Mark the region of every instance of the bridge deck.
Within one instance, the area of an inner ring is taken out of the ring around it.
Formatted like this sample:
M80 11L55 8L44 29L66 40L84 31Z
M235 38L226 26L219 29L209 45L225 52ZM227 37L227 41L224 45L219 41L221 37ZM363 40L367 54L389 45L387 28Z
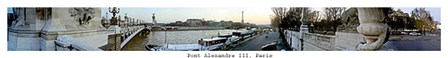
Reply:
M120 48L122 48L135 36L144 29L146 28L142 28L138 29L138 30L133 32L133 34L132 34L128 37L121 43Z

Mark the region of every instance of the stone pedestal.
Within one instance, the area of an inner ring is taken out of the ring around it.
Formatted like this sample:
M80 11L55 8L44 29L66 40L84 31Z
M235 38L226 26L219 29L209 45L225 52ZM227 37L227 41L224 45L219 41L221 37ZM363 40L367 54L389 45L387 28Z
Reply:
M120 48L121 46L122 37L120 36L123 34L110 34L112 35L108 35L108 43L104 46L100 47L104 50L109 51L118 51L122 49Z
M303 23L300 28L300 32L307 33L309 32L309 29L307 25L303 25Z
M358 44L364 40L364 39L361 38L365 37L363 35L358 33L344 32L336 32L335 35L336 33L336 38L334 48L335 46L335 50L342 51L355 51L358 49L356 49Z
M308 26L310 22L308 18L308 14L307 10L303 9L302 10L301 19L300 20L302 24L301 24L300 28L300 32L303 33L308 33L308 28L309 30Z
M388 37L386 37L388 29L388 28L387 24L383 22L385 18L385 16L381 8L358 8L359 20L360 24L357 28L358 33L362 34L364 37L365 43L362 43L357 46L357 49L360 50L376 50L380 48L386 40L384 40Z
M117 25L112 25L107 29L112 30L115 32L113 33L120 33L121 29L122 28Z

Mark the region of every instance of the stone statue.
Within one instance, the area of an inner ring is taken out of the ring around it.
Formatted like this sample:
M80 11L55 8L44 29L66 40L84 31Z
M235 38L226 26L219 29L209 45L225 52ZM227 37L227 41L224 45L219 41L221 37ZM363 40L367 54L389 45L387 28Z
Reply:
M158 23L157 22L155 18L155 13L152 14L153 23L154 25Z
M95 17L94 15L95 11L94 13L93 8L86 8L82 7L84 8L70 8L69 10L70 16L76 18L74 19L79 19L77 20L79 24L79 25L83 25L88 24L91 19Z
M342 24L338 26L337 31L340 32L348 32L355 33L357 32L356 27L358 27L360 23L359 22L357 11L357 9L355 8L351 8L343 12L341 19L342 18L340 21Z
M129 22L129 16L128 18L127 13L125 13L124 20L124 25L127 26L128 26L128 22L129 24L128 20Z
M108 20L104 17L102 17L101 23L103 27L108 28L109 26L109 20Z
M25 27L31 25L28 23L31 19L32 18L28 18L27 15L30 16L32 16L26 13L29 12L33 12L28 10L30 8L13 8L13 13L14 11L13 16L16 18L14 19L13 19L11 23L11 27L9 28L16 28L21 29L21 27Z
M121 23L122 25L121 20L121 15L118 15L118 17L116 19L117 22L115 23L117 23L119 27L121 27Z
M376 50L380 49L387 40L389 35L389 28L390 28L385 22L386 17L384 13L383 8L357 8L358 12L359 21L360 25L357 28L358 33L359 33L365 36L364 37L363 39L367 42L359 44L358 43L357 49L360 50Z

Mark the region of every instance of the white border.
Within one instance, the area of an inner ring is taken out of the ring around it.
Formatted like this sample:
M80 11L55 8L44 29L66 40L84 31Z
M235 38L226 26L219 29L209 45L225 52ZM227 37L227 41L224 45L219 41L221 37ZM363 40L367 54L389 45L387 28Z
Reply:
M203 51L195 52L175 51L157 52L135 51L110 51L102 52L92 51L70 52L37 51L7 51L7 44L6 40L7 34L6 16L7 11L6 8L9 7L108 7L112 6L123 7L276 7L280 6L287 7L293 6L302 7L441 7L442 35L444 35L447 31L445 22L448 21L442 19L447 19L447 3L442 0L431 0L433 1L425 0L374 0L376 1L368 0L309 0L305 1L301 0L246 0L242 1L238 0L226 0L222 1L210 0L165 0L161 1L149 0L142 1L124 0L117 1L105 0L74 0L70 1L60 0L0 0L0 14L1 20L3 23L0 29L1 36L5 40L0 40L0 58L41 58L45 57L56 58L93 58L91 57L100 58L110 57L115 58L130 58L128 57L136 58L187 58L186 55L188 53L228 53L235 54L243 52L252 54L259 53L272 53L274 56L274 58L317 58L339 57L350 58L376 58L380 57L409 58L442 58L448 56L447 50L447 46L443 46L447 44L444 38L448 38L447 36L442 36L442 51L285 51L223 51L215 52Z

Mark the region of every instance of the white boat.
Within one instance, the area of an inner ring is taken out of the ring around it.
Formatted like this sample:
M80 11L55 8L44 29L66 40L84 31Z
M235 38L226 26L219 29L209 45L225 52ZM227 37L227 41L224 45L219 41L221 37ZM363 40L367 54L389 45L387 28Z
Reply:
M226 37L221 37L217 36L215 37L203 38L199 40L198 39L198 44L206 47L205 51L206 50L216 50L221 48L225 45L223 44L229 39Z
M254 33L250 32L246 31L247 32L234 32L230 35L223 35L208 37L199 39L197 44L166 44L162 46L148 45L145 48L150 51L205 51L218 50L222 48L224 48L228 46L236 43L237 42L242 40L244 38L240 36L243 35L249 35ZM252 37L250 36L243 36L246 38Z
M205 47L201 45L197 44L168 44L158 47L159 48L155 50L157 51L197 51L204 50Z
M225 45L228 45L233 44L243 38L240 37L235 35L230 36L232 37L228 37L228 39L225 43Z

